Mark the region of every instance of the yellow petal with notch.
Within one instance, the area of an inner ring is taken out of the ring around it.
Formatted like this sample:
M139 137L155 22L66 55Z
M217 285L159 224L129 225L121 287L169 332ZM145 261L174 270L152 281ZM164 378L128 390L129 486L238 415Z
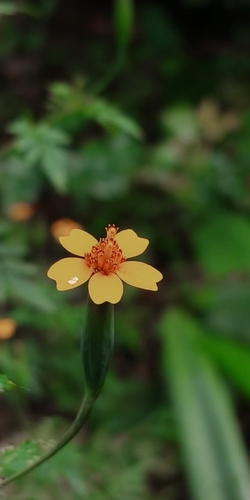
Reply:
M123 285L119 277L115 273L110 273L106 275L101 272L93 274L89 282L88 288L90 297L95 304L100 304L106 302L110 302L111 304L115 304L119 302L123 294Z
M139 237L132 229L127 229L122 231L115 236L115 240L116 240L119 246L122 251L125 258L135 257L143 253L149 244L149 240L144 238Z
M87 253L91 251L92 246L98 243L96 239L90 234L85 231L78 229L73 229L68 236L60 236L59 240L62 246L71 253L79 256L83 257L85 253Z
M132 286L148 290L156 291L158 288L156 284L158 282L163 278L162 274L155 268L145 263L141 262L132 261L128 261L121 264L119 269L116 274L126 283Z

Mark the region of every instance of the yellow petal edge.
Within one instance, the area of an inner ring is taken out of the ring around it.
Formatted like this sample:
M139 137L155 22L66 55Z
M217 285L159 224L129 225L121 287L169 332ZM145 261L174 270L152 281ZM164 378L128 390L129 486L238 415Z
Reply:
M60 236L59 240L62 246L71 253L79 256L83 257L85 253L90 252L92 246L97 244L97 240L90 234L80 229L73 229L68 236Z
M90 297L95 304L100 304L106 302L110 302L111 304L115 304L119 302L123 294L123 285L120 279L117 275L112 273L105 275L101 272L98 272L93 275L90 280L88 286L89 293Z
M132 286L137 287L143 289L155 291L158 290L156 283L162 280L163 276L158 270L151 266L147 264L142 262L131 261L127 261L122 263L119 270L117 271L117 275L126 283Z
M139 237L132 229L123 230L114 237L122 251L125 258L129 258L137 256L143 253L147 247L149 243L149 239Z

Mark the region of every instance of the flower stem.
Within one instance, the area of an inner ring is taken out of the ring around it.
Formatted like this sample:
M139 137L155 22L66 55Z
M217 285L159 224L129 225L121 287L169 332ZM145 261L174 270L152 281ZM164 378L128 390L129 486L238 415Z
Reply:
M99 393L100 392L94 393L87 392L84 396L81 405L74 421L70 427L61 438L54 447L47 452L29 466L13 474L0 482L0 487L2 487L21 477L22 477L46 461L64 447L78 432L80 430L87 419L93 407L95 401Z

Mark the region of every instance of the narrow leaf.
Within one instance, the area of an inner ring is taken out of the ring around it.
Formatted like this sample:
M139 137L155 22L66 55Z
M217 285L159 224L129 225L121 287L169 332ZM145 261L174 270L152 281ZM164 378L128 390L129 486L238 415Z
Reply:
M164 362L168 364L169 381L173 395L174 406L179 427L182 451L189 482L195 500L248 500L250 488L250 472L246 454L241 438L228 392L209 359L205 357L197 340L201 332L199 325L183 312L176 310L169 313L164 316L161 323L161 333L163 338L164 352Z
M95 121L104 127L113 127L113 128L123 132L140 141L143 137L143 131L139 126L132 118L125 114L119 109L104 100L99 99L95 99L92 103L87 106L83 111L86 117Z
M212 357L220 364L224 371L237 385L247 396L250 396L250 349L248 346L244 346L236 342L226 339L219 338L214 336L209 336L205 335L201 340L203 346Z

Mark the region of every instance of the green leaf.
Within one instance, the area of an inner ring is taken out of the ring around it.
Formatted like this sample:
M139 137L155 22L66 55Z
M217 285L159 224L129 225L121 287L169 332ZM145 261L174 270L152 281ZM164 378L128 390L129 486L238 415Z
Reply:
M250 472L246 452L243 445L228 392L215 370L213 365L197 345L197 339L202 331L199 325L186 314L178 310L174 310L164 315L160 326L163 342L163 357L164 365L168 365L169 381L173 396L174 405L180 433L180 440L185 465L194 500L248 500L250 488Z
M206 335L200 340L203 347L220 365L224 371L237 385L247 396L250 396L250 348L239 343L213 336Z
M28 15L36 16L38 13L38 9L30 4L27 4L23 3L19 5L16 3L8 1L1 1L0 4L0 16L7 15L13 15L19 13L30 14Z
M16 14L19 10L17 5L7 2L0 2L0 15L9 15Z
M1 458L1 466L0 468L1 476L7 477L23 468L28 465L33 461L31 460L36 460L38 455L40 455L42 450L41 445L35 442L27 441L16 447L7 447L3 452Z
M84 113L88 119L92 119L101 125L105 127L112 127L131 136L140 141L143 137L143 131L135 121L130 117L125 114L120 110L106 101L98 99L99 100L95 99L92 103L85 108Z
M14 144L14 149L22 158L31 169L35 169L39 166L59 193L65 193L67 185L68 173L67 151L65 147L69 142L69 137L62 131L46 123L40 123L36 124L24 119L20 119L11 124L9 128L10 132L16 136L16 140Z
M3 374L0 374L0 393L3 392L16 388L16 384L9 380L7 376Z
M136 122L117 107L103 99L99 99L87 93L85 88L70 86L63 83L57 82L50 87L50 105L53 121L58 123L65 127L73 128L74 131L79 130L86 125L87 120L91 120L112 131L123 132L132 137L138 140L142 139L144 134L141 128Z
M194 241L198 258L205 271L214 276L218 276L235 271L245 271L250 270L250 223L247 218L231 213L218 214L211 220L206 221L203 225L195 234Z
M59 148L47 148L44 152L42 158L42 166L43 170L57 191L64 194L67 190L68 171L67 160L67 155L65 151Z

